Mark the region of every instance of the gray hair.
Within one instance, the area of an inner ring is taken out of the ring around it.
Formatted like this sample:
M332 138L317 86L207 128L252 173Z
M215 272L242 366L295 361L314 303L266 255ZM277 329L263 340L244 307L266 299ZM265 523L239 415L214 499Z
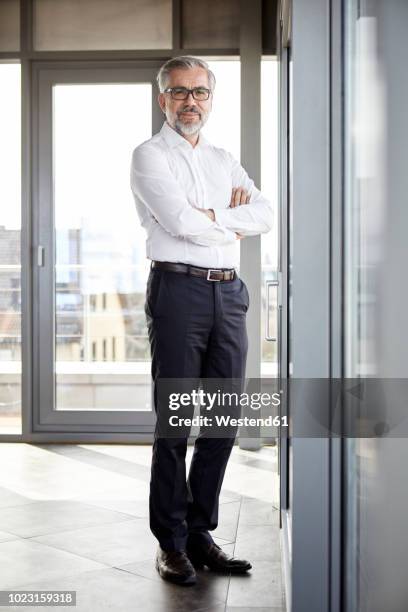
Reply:
M192 56L180 56L171 59L162 65L157 75L157 80L160 92L162 92L166 89L168 85L170 72L175 69L188 69L196 67L202 68L207 71L209 86L212 92L215 88L216 80L214 75L205 61Z

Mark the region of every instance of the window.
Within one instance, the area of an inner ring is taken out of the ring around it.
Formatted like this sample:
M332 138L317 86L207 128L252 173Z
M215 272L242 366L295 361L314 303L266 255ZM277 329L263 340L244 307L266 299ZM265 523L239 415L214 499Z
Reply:
M21 110L20 87L20 65L15 63L0 64L1 113L0 118L0 163L2 178L0 182L0 350L0 433L21 434L21 267L20 244L21 216L21 166L20 162L21 150L20 140L21 136L20 114Z

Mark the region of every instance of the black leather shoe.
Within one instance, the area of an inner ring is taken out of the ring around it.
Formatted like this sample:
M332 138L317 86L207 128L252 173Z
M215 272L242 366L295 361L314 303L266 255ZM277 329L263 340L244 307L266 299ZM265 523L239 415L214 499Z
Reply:
M247 561L228 556L218 545L214 543L202 544L194 546L187 544L187 554L193 565L197 569L201 569L206 565L210 570L218 572L226 572L236 574L241 574L245 573L252 568L252 565Z
M194 568L187 555L184 551L164 551L159 546L156 557L156 568L161 577L165 580L184 586L190 586L196 584L196 574Z

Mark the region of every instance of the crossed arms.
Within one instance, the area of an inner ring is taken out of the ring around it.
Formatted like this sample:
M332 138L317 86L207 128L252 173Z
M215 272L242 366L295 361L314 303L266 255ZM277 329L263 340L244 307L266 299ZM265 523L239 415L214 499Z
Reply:
M134 150L131 171L131 186L134 194L147 208L162 227L173 236L182 237L190 242L204 246L213 246L233 243L236 239L270 231L273 220L271 205L256 188L244 169L228 154L228 161L231 166L232 183L235 188L229 209L201 209L193 207L189 202L183 190L170 170L166 157L147 146ZM249 204L244 206L236 205L246 202L246 193L250 194Z

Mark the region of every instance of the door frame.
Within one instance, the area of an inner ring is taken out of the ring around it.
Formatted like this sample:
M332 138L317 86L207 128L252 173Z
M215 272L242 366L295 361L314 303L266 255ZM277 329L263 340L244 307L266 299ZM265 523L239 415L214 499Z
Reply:
M53 188L52 107L52 86L57 83L152 83L152 133L159 131L162 123L162 114L156 100L158 91L156 81L156 76L160 63L156 61L146 62L88 62L79 64L74 62L34 62L32 66L33 100L33 187L32 232L33 255L32 260L33 287L37 295L33 302L33 389L37 390L33 398L33 432L105 433L108 438L116 441L118 433L132 433L152 434L154 427L154 411L55 410L55 379L54 375L55 353L55 291L54 287L55 273L54 262L55 246ZM38 256L40 247L42 251L41 263Z
M46 376L40 360L34 352L35 347L48 342L48 361L51 357L53 349L50 345L50 339L40 333L40 322L53 314L49 311L41 309L38 291L40 270L37 265L37 249L40 244L53 253L52 239L44 243L40 234L41 227L46 227L48 221L38 213L42 195L38 195L41 188L50 191L49 178L51 174L46 175L42 185L39 179L39 165L44 162L44 156L50 157L51 137L50 130L39 121L39 106L45 104L50 108L49 95L40 100L40 87L50 86L56 75L60 75L65 71L67 83L75 74L75 82L81 82L78 75L82 74L82 82L91 82L88 76L98 70L98 82L133 82L134 78L128 76L130 70L157 71L163 60L89 60L81 59L81 63L70 60L52 61L48 60L30 62L31 110L29 121L32 125L31 136L31 187L32 191L31 236L31 253L32 291L31 295L33 340L31 350L32 376L30 386L32 390L32 412L26 422L27 426L23 436L25 440L48 441L50 431L53 441L87 441L148 442L152 440L153 422L145 425L130 425L120 418L120 411L115 411L114 418L109 426L102 426L97 423L97 415L90 414L78 425L79 410L69 418L66 411L61 411L60 422L56 424L48 421L46 414L41 415L41 408L53 402L53 376ZM261 39L261 0L256 0L257 12L251 4L251 11L246 2L242 3L249 16L241 28L241 78L241 98L251 82L260 90L260 61L262 56ZM259 155L260 162L260 120L259 113L260 101L246 96L248 104L257 106L259 125L255 134L247 118L241 121L242 162L253 176L259 184L260 165L255 165ZM255 237L241 243L241 261L249 260L243 272L248 284L252 285L254 265L260 257L261 244L260 237ZM257 289L252 291L251 308L253 315L252 328L255 324L259 339L255 342L251 339L253 346L252 355L260 354L256 347L260 342L258 302L260 307L261 283ZM153 118L156 112L158 130L162 122L162 114L153 99ZM259 363L248 370L248 376L260 378L260 357ZM44 275L43 287L51 287L52 275L49 270L47 280ZM40 148L40 132L45 142ZM244 102L242 112L243 117L245 106ZM249 364L253 361L249 355ZM260 447L260 440L255 440Z

